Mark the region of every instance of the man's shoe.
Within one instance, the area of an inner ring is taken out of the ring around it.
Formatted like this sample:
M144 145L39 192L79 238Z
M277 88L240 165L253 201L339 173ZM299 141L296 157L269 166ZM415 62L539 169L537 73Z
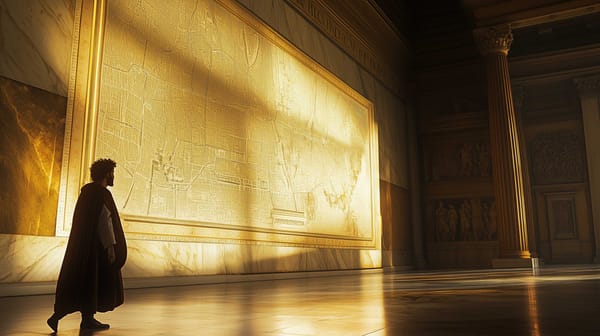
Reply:
M82 321L80 325L80 329L95 330L102 330L109 329L110 325L109 324L105 324L100 322L95 319L91 319L91 320Z
M52 315L47 321L48 326L56 333L58 328L58 324L59 320L54 316L56 315Z

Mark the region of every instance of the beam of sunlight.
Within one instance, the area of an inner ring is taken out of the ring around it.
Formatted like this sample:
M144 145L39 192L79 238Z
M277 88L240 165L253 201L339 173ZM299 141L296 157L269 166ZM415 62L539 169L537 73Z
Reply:
M165 224L177 225L173 220L229 225L238 228L253 228L335 235L366 240L374 238L374 198L378 193L371 184L377 172L371 146L376 137L371 126L373 105L242 9L227 1L190 1L166 2L147 0L135 3L108 0L108 9L96 147L98 157L111 157L120 163L120 177L112 191L126 216L162 218Z
M541 336L538 316L538 306L536 288L535 282L527 284L528 304L528 313L530 325L531 336Z

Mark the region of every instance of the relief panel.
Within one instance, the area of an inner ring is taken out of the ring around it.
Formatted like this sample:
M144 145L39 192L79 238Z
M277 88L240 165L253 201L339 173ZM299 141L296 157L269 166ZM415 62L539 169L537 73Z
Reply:
M489 241L496 240L497 232L497 212L495 200L491 198L438 199L427 203L428 233L428 240L434 242L469 241Z
M531 169L534 185L584 182L586 173L585 164L585 149L583 137L579 132L571 131L559 131L555 132L547 132L539 134L529 141L528 149L531 159Z
M481 141L445 142L437 142L426 149L426 156L428 164L428 171L427 177L429 182L451 181L455 179L474 178L491 178L492 168L489 141L483 140Z

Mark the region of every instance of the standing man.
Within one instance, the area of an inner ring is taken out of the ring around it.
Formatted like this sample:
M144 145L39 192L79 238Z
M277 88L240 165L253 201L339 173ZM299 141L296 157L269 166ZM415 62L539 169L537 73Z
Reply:
M81 329L108 329L110 325L101 323L93 317L96 312L112 311L124 301L121 269L126 261L127 253L126 243L118 212L113 198L106 186L113 186L115 162L110 159L99 159L92 164L90 169L92 182L83 186L75 207L71 231L57 284L54 308L54 314L47 320L47 324L56 332L59 320L66 315L77 311L81 312Z

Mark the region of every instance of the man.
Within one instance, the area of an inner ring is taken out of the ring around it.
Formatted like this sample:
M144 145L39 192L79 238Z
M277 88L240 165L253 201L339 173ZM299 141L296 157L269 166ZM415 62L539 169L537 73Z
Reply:
M123 303L124 298L121 271L127 256L127 250L125 238L117 209L111 193L106 187L114 185L114 170L116 163L110 159L99 159L92 164L90 169L92 181L82 188L75 208L71 231L57 284L54 308L54 314L47 320L47 324L57 333L59 320L67 314L79 311L82 317L80 328L96 330L109 328L108 324L101 323L94 318L94 313L110 311Z

